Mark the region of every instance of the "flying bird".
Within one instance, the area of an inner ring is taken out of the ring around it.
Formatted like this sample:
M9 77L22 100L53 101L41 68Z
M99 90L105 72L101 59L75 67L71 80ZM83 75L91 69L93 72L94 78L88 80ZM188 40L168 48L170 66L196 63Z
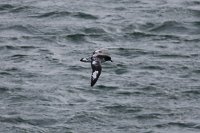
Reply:
M94 51L91 57L85 58L81 58L80 61L83 62L87 62L91 63L92 72L91 77L91 86L94 86L98 79L101 73L102 69L101 63L103 63L107 61L109 61L114 62L111 59L111 58L105 50L98 50Z

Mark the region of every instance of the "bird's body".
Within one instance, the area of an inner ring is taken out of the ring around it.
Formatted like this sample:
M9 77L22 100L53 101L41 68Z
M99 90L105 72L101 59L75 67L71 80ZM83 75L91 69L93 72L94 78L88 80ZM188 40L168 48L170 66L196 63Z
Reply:
M96 50L95 52L94 50L92 57L86 58L81 58L81 60L79 61L86 62L90 62L91 64L92 71L91 80L91 86L95 86L94 85L97 81L101 73L102 67L101 68L101 63L108 61L111 61L112 63L111 57L106 53L102 50Z

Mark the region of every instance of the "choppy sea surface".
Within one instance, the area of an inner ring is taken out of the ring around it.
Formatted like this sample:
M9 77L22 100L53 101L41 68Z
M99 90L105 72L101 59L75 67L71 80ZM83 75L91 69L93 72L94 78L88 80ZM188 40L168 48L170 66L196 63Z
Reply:
M0 132L4 133L200 133L200 0L194 0L77 0L0 0ZM91 69L90 64L80 62L80 58L90 56L93 51L100 48L108 49L111 56L114 62L110 62L102 64L102 73L98 81L94 87L90 87L90 83Z

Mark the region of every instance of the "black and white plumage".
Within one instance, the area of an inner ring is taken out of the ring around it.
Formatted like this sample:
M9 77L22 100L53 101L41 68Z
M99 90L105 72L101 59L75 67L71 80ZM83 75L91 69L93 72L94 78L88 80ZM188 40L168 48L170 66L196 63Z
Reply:
M95 52L94 50L92 57L86 58L81 58L81 60L79 61L86 62L90 62L91 64L92 71L91 80L91 86L95 86L94 85L97 81L100 75L102 70L101 63L108 61L111 61L112 62L111 58L106 52L105 54L105 50L96 50Z

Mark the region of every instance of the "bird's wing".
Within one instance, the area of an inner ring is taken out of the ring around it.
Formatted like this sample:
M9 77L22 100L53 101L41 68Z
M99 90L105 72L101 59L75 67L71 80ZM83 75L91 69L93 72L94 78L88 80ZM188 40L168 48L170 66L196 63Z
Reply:
M81 58L80 61L83 62L91 62L91 58Z
M102 68L101 65L101 64L99 60L93 60L91 63L92 70L91 81L91 86L95 86L94 85L97 81L101 73Z

